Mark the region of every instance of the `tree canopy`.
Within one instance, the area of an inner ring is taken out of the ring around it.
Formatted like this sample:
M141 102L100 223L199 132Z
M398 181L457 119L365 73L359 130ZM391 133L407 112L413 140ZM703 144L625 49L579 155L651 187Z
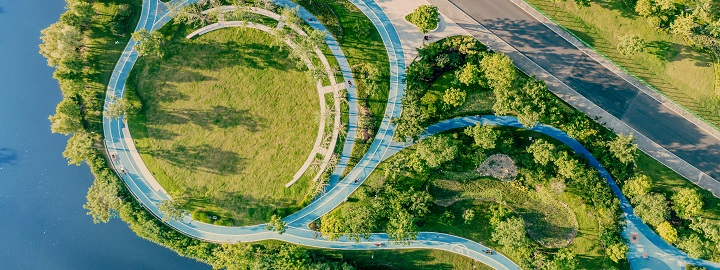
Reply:
M405 18L406 20L416 26L423 34L428 32L433 29L437 28L440 19L438 10L436 6L428 5L421 5L415 9L412 13L408 14Z

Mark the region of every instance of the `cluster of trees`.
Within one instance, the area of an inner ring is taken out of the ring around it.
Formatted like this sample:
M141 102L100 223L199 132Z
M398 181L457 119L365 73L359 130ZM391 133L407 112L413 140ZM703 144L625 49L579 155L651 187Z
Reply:
M623 187L623 192L635 207L635 213L647 224L651 225L666 242L674 244L694 258L699 258L715 260L720 260L720 222L704 218L700 215L704 206L703 197L696 189L682 188L675 191L669 198L664 194L654 191L651 179L645 175L639 174L629 180Z
M419 59L408 68L407 77L408 85L403 103L404 107L402 116L396 120L398 139L417 138L426 127L436 121L456 116L453 110L447 105L438 106L433 100L446 100L431 97L438 94L429 89L433 82L444 72L455 72L456 84L461 86L459 91L493 91L495 100L492 110L499 115L515 114L524 126L532 127L541 122L560 128L579 141L595 155L621 185L634 174L637 151L631 136L618 136L578 111L567 109L547 88L543 82L525 76L517 70L507 56L486 51L484 47L472 38L454 37L429 44L419 50ZM526 148L525 155L520 155L519 160L525 168L520 170L520 181L524 187L532 188L540 184L563 190L565 186L588 200L599 215L602 245L611 261L622 262L627 249L620 235L620 218L619 203L612 193L606 181L581 158L564 148L559 148L548 142L538 140ZM485 151L512 151L514 146L511 139L504 138L501 133L490 128L480 126L466 129L465 134L472 137L477 148L476 155L481 159ZM447 89L447 93L458 92L454 89ZM450 104L455 99L447 98ZM410 159L409 164L415 164Z
M411 14L406 15L405 19L417 27L424 34L438 27L438 24L440 21L439 13L437 7L432 5L421 5L416 8Z

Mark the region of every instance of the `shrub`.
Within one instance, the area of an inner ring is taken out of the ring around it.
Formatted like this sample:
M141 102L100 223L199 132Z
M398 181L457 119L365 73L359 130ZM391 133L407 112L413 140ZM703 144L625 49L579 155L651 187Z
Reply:
M440 20L438 10L436 6L428 5L421 5L412 12L405 17L406 20L414 25L419 28L422 33L426 33L438 27L438 24Z

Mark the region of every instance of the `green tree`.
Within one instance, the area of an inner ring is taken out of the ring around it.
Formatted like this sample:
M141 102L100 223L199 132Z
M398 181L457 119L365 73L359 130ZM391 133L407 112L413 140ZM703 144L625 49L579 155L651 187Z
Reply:
M402 141L406 141L409 139L417 139L422 132L424 131L424 127L427 117L420 109L415 106L408 106L403 108L402 115L398 118L393 119L393 123L397 125L395 132L395 139Z
M632 200L640 197L650 192L652 183L650 178L646 175L642 174L638 174L626 182L622 189L623 193L627 196Z
M676 229L668 222L664 221L658 225L656 229L660 237L669 243L673 243L677 242L678 238L678 234Z
M111 96L106 108L105 109L103 113L105 117L113 119L118 119L125 114L126 110L126 104L125 99L116 97L117 96Z
M56 114L49 117L51 124L51 131L54 133L60 133L66 135L84 130L82 122L82 117L79 105L73 98L66 97L56 106Z
M617 46L617 50L623 55L628 56L637 54L644 51L646 44L644 40L638 36L634 35L624 35L619 37L619 42Z
M437 135L423 140L417 145L416 152L429 168L436 168L442 165L446 162L453 160L457 157L459 151L457 143L451 136Z
M94 140L92 136L88 133L84 132L76 132L68 141L65 149L62 154L68 161L68 166L73 164L79 166L84 161L88 159L94 152L93 147Z
M183 216L188 212L183 208L184 202L177 200L167 199L169 200L164 200L159 203L158 207L160 211L164 214L163 221L168 221L172 220L177 221L181 221Z
M635 7L635 11L640 15L647 18L655 14L658 10L655 5L655 1L653 0L637 0Z
M465 223L466 224L470 224L475 217L475 211L472 209L466 209L463 213L463 215L462 216Z
M687 252L690 257L695 259L700 258L706 258L710 250L711 250L701 238L698 234L692 233L687 237L683 239L678 243L678 247L684 251Z
M278 216L276 215L272 215L270 222L266 225L265 229L270 231L274 231L281 235L282 234L286 231L287 226L285 222Z
M528 145L527 151L533 155L535 162L544 166L553 161L554 161L556 153L556 148L553 144L546 141L542 139L536 139L529 147Z
M301 21L300 17L297 15L298 9L299 8L292 8L286 7L282 9L281 13L281 17L280 21L284 23L285 25L292 26L298 25Z
M626 260L628 251L628 246L621 242L617 242L608 246L606 250L606 253L610 258L613 262L618 263L618 262Z
M61 63L70 59L76 59L80 58L79 48L83 45L83 38L81 32L75 27L60 22L56 22L45 29L41 30L41 37L42 42L39 46L40 52L47 60L49 66L54 67L58 67Z
M443 96L443 101L446 106L451 108L458 107L464 104L464 103L466 99L466 93L463 91L459 89L455 88L450 88L445 91L445 92Z
M678 192L674 194L671 198L674 203L674 209L679 217L689 219L699 214L703 206L703 202L701 197L699 193L694 189L686 188L681 188Z
M436 6L428 5L421 5L415 9L412 13L408 14L405 18L406 20L414 25L424 34L436 28L437 28L440 19L438 10Z
M625 165L634 164L636 160L638 155L637 150L637 145L633 144L634 138L631 134L626 136L621 134L614 140L607 143L610 150L617 159Z
M417 234L418 234L417 227L415 224L415 220L411 214L406 211L399 210L401 211L395 211L391 216L388 222L386 233L387 233L389 238L396 244L409 245L412 241L416 240Z
M493 53L483 58L480 62L480 68L487 79L489 86L495 89L507 89L511 87L518 77L517 71L511 60L505 54Z
M207 16L204 14L202 14L203 9L200 5L195 4L189 5L181 7L177 7L174 9L176 14L173 18L173 24L183 24L191 26L196 26L201 25L207 22Z
M561 248L555 255L553 259L550 263L548 269L565 270L571 270L578 269L578 261L575 257L575 255L570 249L566 248Z
M663 222L669 217L669 210L665 196L661 194L652 193L648 193L638 198L638 202L635 208L635 213L645 222L651 225L655 226L659 226Z
M321 221L320 232L323 236L331 241L338 240L344 233L345 225L343 221L340 216L334 213L330 213L321 217Z
M163 40L162 34L156 31L151 32L144 28L132 33L132 38L137 42L134 46L134 48L138 53L139 56L148 56L153 55L162 58L164 54L161 47Z
M469 136L473 137L476 146L478 146L484 149L493 149L497 146L496 144L497 140L502 133L498 130L494 129L490 126L478 123L477 125L469 127L464 130L464 133Z
M83 206L84 209L88 210L87 214L93 216L93 223L108 222L113 217L117 215L118 211L122 205L122 199L118 196L119 188L116 183L112 180L113 175L107 169L103 169L99 176L97 175L92 185L89 189L86 197L87 201Z
M525 229L524 224L522 219L518 217L512 217L500 222L496 225L492 234L492 240L496 242L500 245L507 247L525 246L528 242Z
M583 174L582 166L575 158L571 156L566 152L560 152L558 156L555 160L555 164L557 169L558 176L568 180L578 180L579 176Z
M686 37L687 37L693 34L693 30L699 25L694 21L694 16L689 13L685 13L675 18L671 26L672 33Z
M457 70L455 75L458 79L458 81L467 86L482 85L484 77L482 75L479 68L473 63L467 62L463 67Z

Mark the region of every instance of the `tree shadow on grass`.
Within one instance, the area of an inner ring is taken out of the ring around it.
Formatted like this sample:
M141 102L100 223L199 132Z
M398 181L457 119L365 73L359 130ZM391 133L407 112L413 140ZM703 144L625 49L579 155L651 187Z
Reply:
M199 209L203 211L209 211L216 212L220 215L226 218L232 218L236 221L236 225L251 225L263 223L269 221L272 215L277 215L283 217L295 212L300 209L297 201L289 199L275 198L268 197L264 198L257 198L242 192L229 192L225 191L215 192L207 192L207 187L195 189L189 188L186 192L190 198L185 206L189 209Z
M242 66L257 69L266 69L270 68L274 69L283 70L287 69L289 62L286 60L288 56L288 50L284 50L278 47L271 47L266 44L256 43L240 44L234 41L228 41L224 42L216 41L195 40L192 42L185 42L181 44L176 44L168 49L172 52L172 57L163 60L164 65L169 64L169 67L207 70L216 70L231 66Z
M174 166L214 174L223 175L236 174L242 171L246 163L246 159L234 152L226 151L222 150L206 144L196 146L176 146L172 149L165 149L152 151L152 155L158 158L165 160Z
M214 106L210 109L204 110L167 110L157 113L162 116L155 119L154 124L160 125L192 123L208 130L216 128L226 129L227 128L242 127L251 132L257 132L262 130L266 127L265 123L265 119L245 109L239 109L222 106Z

